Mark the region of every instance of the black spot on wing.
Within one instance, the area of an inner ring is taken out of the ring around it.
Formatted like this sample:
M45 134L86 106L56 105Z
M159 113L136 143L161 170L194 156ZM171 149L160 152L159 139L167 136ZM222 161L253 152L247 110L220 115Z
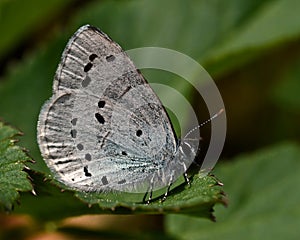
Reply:
M87 153L85 156L85 159L89 161L91 161L91 154Z
M111 62L115 60L115 56L113 55L108 55L110 56L106 56L106 60L107 62Z
M103 176L101 180L103 184L103 185L107 185L108 183L107 177L105 176Z
M105 122L105 120L103 116L99 113L95 113L95 116L97 120L100 124L104 124Z
M142 129L141 131L140 129L136 131L136 136L140 137L142 134Z
M101 100L98 102L98 107L100 108L104 108L105 104L105 101Z
M88 63L84 66L84 72L88 72L92 67L94 65L90 62Z
M93 55L92 53L89 57L89 60L92 61L96 58L98 57L98 55L93 53Z
M85 76L85 77L81 84L83 86L81 87L86 87L90 84L91 80L92 79L88 76Z
M91 177L92 175L88 170L87 166L85 166L84 169L83 169L86 177Z
M77 149L81 151L82 149L83 151L84 147L82 144L78 144L77 147Z
M75 126L77 123L77 118L75 118L71 120L72 125Z
M71 136L72 138L76 138L77 134L77 130L73 129L72 129L70 133L71 133Z

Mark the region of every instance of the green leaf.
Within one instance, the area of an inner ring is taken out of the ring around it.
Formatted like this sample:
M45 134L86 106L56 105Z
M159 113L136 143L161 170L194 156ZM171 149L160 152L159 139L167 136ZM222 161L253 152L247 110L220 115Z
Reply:
M165 201L161 202L162 195L165 191L159 191L156 195L154 192L154 200L148 205L142 202L143 194L118 193L104 195L106 194L84 194L77 193L77 196L83 199L89 204L93 204L97 203L101 208L109 208L117 211L119 207L121 207L133 212L150 213L182 213L189 214L201 217L213 218L212 213L212 207L217 203L221 203L226 204L226 200L221 189L220 184L214 176L202 176L199 174L193 176L190 187L184 183L175 188L170 191L169 195Z
M33 190L31 183L28 178L28 174L23 171L25 167L25 163L29 162L30 159L24 152L20 147L14 145L15 140L13 139L18 135L20 135L20 132L0 122L0 210L11 210L16 201L19 197L19 192L29 191Z
M246 21L244 21L229 33L222 41L209 51L204 60L208 70L216 74L224 74L229 71L242 65L256 57L260 56L265 52L276 46L295 39L299 39L300 35L300 24L298 10L300 6L300 2L296 0L278 0L276 1L264 1L256 12L253 12Z
M144 194L120 193L116 192L112 193L88 193L76 192L74 197L74 192L66 190L61 191L60 189L49 181L44 181L41 174L33 173L31 175L35 184L36 197L31 194L22 194L21 199L22 204L14 209L16 213L26 213L40 220L57 220L72 216L88 214L102 214L106 213L119 214L137 213L150 214L173 213L179 213L186 214L213 219L212 208L216 203L226 204L226 200L219 182L214 176L208 176L194 175L191 179L191 187L185 184L181 184L170 191L169 195L165 201L161 203L161 195L165 191L154 193L154 200L148 205L142 202ZM34 204L34 208L30 207Z
M297 229L300 224L300 207L299 205L300 193L298 184L300 183L300 145L285 143L249 155L245 155L234 159L236 161L217 165L216 174L224 179L224 188L229 198L229 205L228 209L224 209L217 206L215 210L218 222L214 224L207 221L186 216L179 216L171 215L167 217L166 225L169 233L181 239L286 239L297 239L299 236Z

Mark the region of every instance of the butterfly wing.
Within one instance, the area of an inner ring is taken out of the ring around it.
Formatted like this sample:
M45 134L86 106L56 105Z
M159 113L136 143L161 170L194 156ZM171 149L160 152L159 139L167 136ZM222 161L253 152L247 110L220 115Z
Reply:
M70 40L63 54L61 62L56 73L53 87L54 95L44 106L39 117L38 132L39 145L43 156L48 165L55 173L57 177L67 185L80 190L91 191L96 191L113 189L118 190L137 191L147 185L156 171L165 166L166 162L171 160L176 150L176 139L169 119L160 101L149 85L120 46L99 30L87 25L79 29ZM167 182L166 178L162 179Z

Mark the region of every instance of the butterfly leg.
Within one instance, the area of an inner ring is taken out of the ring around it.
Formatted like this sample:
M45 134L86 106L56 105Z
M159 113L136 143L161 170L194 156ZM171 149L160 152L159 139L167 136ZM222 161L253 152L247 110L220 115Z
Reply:
M174 171L173 171L170 177L169 183L166 191L162 199L161 198L161 202L164 202L166 199L170 190L171 186L173 182L174 175Z
M151 188L148 188L145 193L142 201L144 203L146 203L146 198L149 192L149 189Z
M185 182L189 185L187 186L191 186L190 179L189 180L188 176L186 172L184 172L183 176L185 180Z
M167 197L170 190L170 188L173 182L174 174L174 172L171 176L167 190L164 195L162 199L161 198L161 202L165 201ZM191 186L190 181L187 174L187 168L185 164L186 163L182 163L184 170L183 176L185 180L185 181L190 187L190 184Z
M145 194L143 198L143 202L147 204L147 205L150 204L151 200L152 201L153 190L154 180L154 176L153 176L150 182L150 185ZM148 194L149 192L149 197L147 201L146 202L146 198Z
M171 182L168 186L167 190L164 195L162 199L161 198L161 202L164 202L166 199L170 190L170 188L172 184Z
M147 205L150 204L150 203L152 199L152 194L153 192L150 187L149 187L145 194L143 198L143 203L146 203ZM149 193L149 197L147 201L146 202L146 198Z
M185 164L186 163L182 163L184 170L183 176L185 180L185 181L188 185L189 187L191 184L187 174L187 168Z
M152 197L153 191L151 188L149 197L147 201L147 205L150 204L151 200L152 202Z

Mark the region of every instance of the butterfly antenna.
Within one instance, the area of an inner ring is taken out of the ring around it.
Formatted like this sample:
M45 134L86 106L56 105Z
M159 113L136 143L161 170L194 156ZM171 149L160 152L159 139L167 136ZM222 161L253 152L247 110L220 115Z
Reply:
M184 139L190 134L194 131L202 127L213 120L214 119L224 112L224 109L222 109L217 113L215 114L210 118L199 125L190 130L185 136Z

